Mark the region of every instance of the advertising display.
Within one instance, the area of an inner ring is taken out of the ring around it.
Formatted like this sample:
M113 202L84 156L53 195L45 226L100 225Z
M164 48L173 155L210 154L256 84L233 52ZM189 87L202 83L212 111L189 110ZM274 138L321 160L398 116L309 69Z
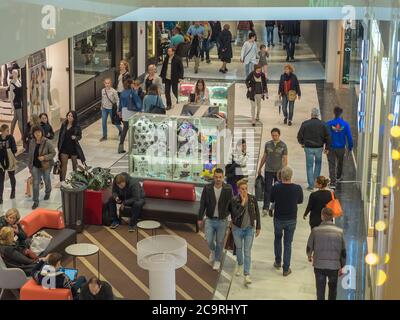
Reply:
M44 112L47 113L48 111L48 99L47 78L46 55L46 51L47 50L43 49L29 56L28 61L28 81L27 79L28 87L28 117L32 114L39 114Z

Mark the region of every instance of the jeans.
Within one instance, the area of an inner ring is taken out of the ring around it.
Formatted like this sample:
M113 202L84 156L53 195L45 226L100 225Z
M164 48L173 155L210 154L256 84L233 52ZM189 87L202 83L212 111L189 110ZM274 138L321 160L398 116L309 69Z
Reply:
M85 277L83 276L79 276L73 283L71 289L71 290L73 297L74 300L79 300L79 294L78 292L87 281Z
M167 107L171 107L172 106L171 95L171 89L172 87L172 91L176 99L178 99L178 83L174 83L170 80L166 79L165 82L165 92Z
M33 202L35 203L39 203L39 186L42 178L42 176L45 184L45 193L46 195L50 194L52 189L51 185L51 181L50 174L51 168L50 168L46 170L39 169L41 168L32 167L33 187L32 185L33 191Z
M282 221L274 218L274 231L275 237L274 242L275 262L280 266L282 259L282 236L283 238L284 247L283 262L283 271L286 272L289 270L291 258L291 247L296 227L296 220Z
M247 64L245 64L245 69L246 79L248 75L253 71L254 71L254 63L250 62Z
M4 170L0 169L0 199L3 199L4 186L5 178L5 174L6 174ZM15 175L15 171L8 171L8 175L10 180L11 188L12 192L15 192L16 182Z
M202 41L201 52L201 58L204 58L204 54L206 59L206 60L210 60L209 51L209 39L205 39Z
M226 231L228 224L227 220L213 219L207 218L205 222L205 234L208 245L210 251L215 251L215 261L220 262L222 254L224 242Z
M121 132L120 139L120 145L123 145L125 141L125 139L129 129L129 121L123 121L123 128Z
M289 119L289 121L291 121L293 120L294 110L294 101L289 101L287 95L283 94L282 97L282 111L285 119ZM289 113L288 110L288 106L289 108Z
M268 45L274 44L274 27L272 26L268 26L267 28L266 26L267 37L267 41Z
M270 207L270 201L272 189L273 184L277 181L277 173L275 172L269 172L265 171L264 178L265 178L264 189L264 200L263 209L267 209L267 211Z
M214 40L212 40L210 41L209 39L208 44L208 53L216 46L217 48L217 52L219 48L219 44L218 41Z
M236 252L237 260L238 265L244 265L244 275L250 275L251 259L251 251L254 237L255 233L255 228L251 226L244 228L240 228L234 225L233 226L232 231L236 248ZM244 259L242 258L244 254Z
M111 119L112 117L112 109L110 109L102 108L102 125L103 137L106 138L107 138L107 121L109 115ZM120 134L121 132L121 127L119 124L117 125L114 126L119 130Z
M308 187L310 188L314 188L315 181L320 174L321 172L322 158L323 148L310 148L304 147L304 149L306 157L306 165L307 175Z
M336 184L336 180L342 177L343 169L343 164L345 152L345 148L340 148L336 149L331 149L327 155L329 167L329 172L330 180L332 184Z
M291 58L294 59L295 49L295 45L298 41L298 36L294 35L286 35L284 38L284 42L286 46L287 58L287 59Z
M260 94L255 94L255 100L250 100L251 104L251 110L252 122L255 123L255 119L259 119L261 108L262 95ZM256 105L257 107L257 115L256 112Z
M120 211L120 214L124 215L129 213L130 219L129 225L133 227L137 224L137 222L141 215L143 206L144 204L144 200L137 200L139 201L135 201L132 205L128 206L125 207L123 211ZM111 198L108 203L108 204L110 211L110 216L112 220L112 223L118 222L119 223L120 222L120 218L118 217L117 210L117 204L114 198Z
M18 126L21 136L23 135L23 112L22 108L18 108L20 109L14 109L14 113L13 118L11 124L11 135L14 135L14 132L16 124L18 121Z
M335 270L321 269L314 268L314 271L316 282L317 300L325 300L325 297L326 281L328 277L328 284L329 290L328 299L331 300L336 300L337 292L338 274L339 270Z

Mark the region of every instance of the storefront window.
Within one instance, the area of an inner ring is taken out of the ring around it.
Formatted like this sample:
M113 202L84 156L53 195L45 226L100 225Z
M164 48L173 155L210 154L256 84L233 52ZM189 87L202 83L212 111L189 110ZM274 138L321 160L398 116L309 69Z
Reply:
M73 40L74 66L75 86L78 86L83 83L101 73L111 68L112 64L112 23L110 22L84 32L74 37Z
M155 58L156 56L156 25L155 21L148 21L147 24L147 60L150 60Z
M122 53L123 59L128 60L132 57L131 46L131 34L132 34L131 30L132 24L129 22L126 22L122 23Z

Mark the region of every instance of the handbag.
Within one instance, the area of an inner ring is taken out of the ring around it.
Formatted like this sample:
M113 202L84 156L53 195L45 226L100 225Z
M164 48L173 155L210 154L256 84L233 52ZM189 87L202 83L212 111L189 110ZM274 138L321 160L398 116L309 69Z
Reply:
M232 227L229 227L228 229L228 233L225 244L225 249L228 250L234 250L235 247L233 234L232 229Z
M257 177L255 183L255 196L258 202L259 201L263 201L264 199L264 178L260 175L258 176Z
M46 250L50 243L52 239L51 235L44 231L40 231L34 235L32 239L30 250L36 254L39 255Z
M288 101L292 102L296 100L297 96L297 92L294 90L289 90L287 94Z
M39 161L41 162L41 169L44 171L48 170L50 167L50 161L48 160L43 160ZM42 147L40 153L39 151L39 156L43 156L44 146L45 148L45 142Z
M333 212L333 217L335 218L339 217L343 215L343 211L339 200L334 197L334 193L332 191L331 194L332 199L326 205L326 207L331 209Z
M160 107L159 104L159 98L157 95L157 100L156 105L152 105L150 111L150 113L155 114L164 114L164 115L166 114L166 110L165 109Z

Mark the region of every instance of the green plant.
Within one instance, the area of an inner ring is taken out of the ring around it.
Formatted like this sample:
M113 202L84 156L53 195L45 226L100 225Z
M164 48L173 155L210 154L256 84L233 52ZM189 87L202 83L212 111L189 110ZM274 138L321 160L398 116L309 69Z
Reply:
M83 167L79 165L76 171L71 172L70 178L65 181L73 187L80 187L84 184L87 188L87 190L93 190L98 191L103 190L109 188L113 180L113 175L109 172L112 170L99 167L92 168L87 166Z

